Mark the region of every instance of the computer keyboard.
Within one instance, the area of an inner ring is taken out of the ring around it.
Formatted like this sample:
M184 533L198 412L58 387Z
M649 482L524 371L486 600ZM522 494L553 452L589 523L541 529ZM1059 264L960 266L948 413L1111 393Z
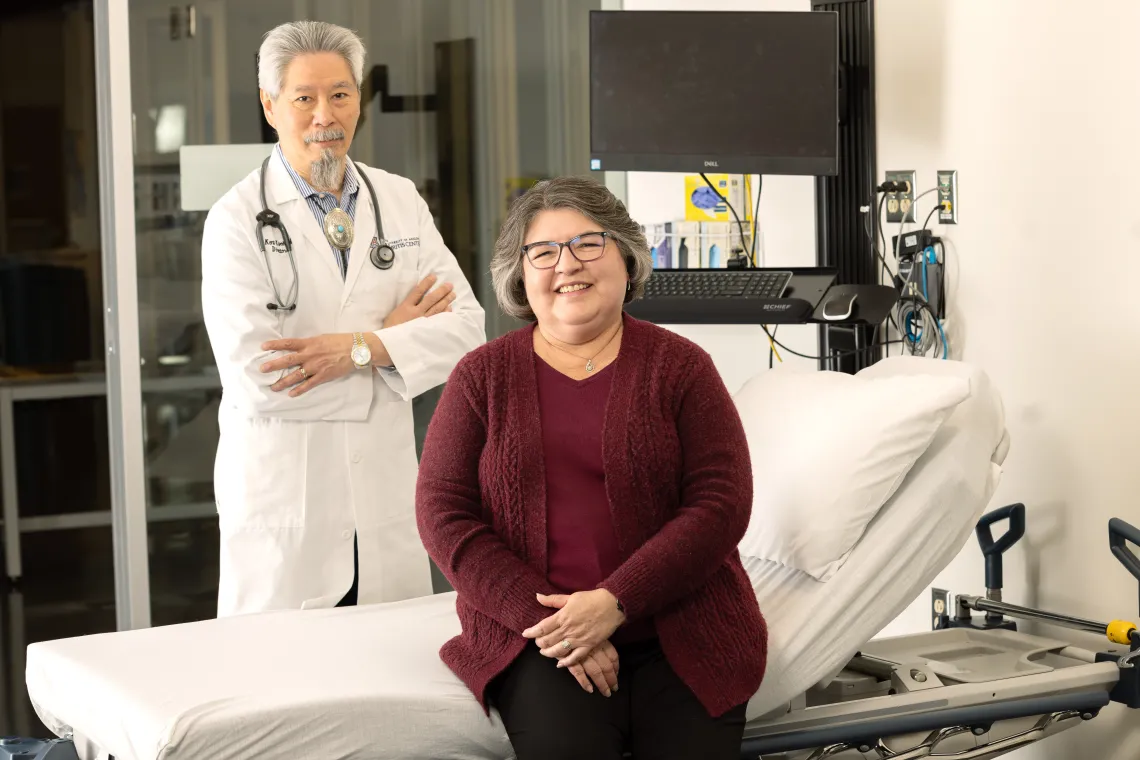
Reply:
M811 316L812 304L800 298L789 298L789 286L794 273L782 270L655 270L648 279L643 297L630 303L626 307L631 316L660 324L770 324L803 322Z
M644 298L693 298L700 299L723 298L756 299L778 299L783 297L792 277L792 272L772 270L658 270L653 272L646 284Z

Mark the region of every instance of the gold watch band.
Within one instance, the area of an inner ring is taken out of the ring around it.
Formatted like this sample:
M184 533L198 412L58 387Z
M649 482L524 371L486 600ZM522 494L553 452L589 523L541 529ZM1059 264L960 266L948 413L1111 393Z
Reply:
M359 369L363 369L371 365L369 363L358 363L356 355L359 349L363 349L367 352L368 348L363 333L357 332L353 334L353 347L351 353L351 358L355 366Z

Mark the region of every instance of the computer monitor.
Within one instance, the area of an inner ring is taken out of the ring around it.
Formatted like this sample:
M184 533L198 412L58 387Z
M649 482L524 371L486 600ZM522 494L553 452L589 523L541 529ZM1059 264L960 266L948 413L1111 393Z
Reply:
M838 18L835 12L592 11L590 18L590 114L591 170L782 174L823 176L838 174L839 69L838 56Z

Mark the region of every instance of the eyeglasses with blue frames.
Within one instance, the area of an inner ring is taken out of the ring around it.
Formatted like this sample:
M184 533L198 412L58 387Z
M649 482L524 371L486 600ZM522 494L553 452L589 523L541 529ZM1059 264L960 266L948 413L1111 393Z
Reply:
M522 247L522 251L535 269L546 269L554 267L560 259L563 248L568 248L576 259L581 262L586 262L598 259L604 253L608 232L587 232L565 242L544 241L531 243Z

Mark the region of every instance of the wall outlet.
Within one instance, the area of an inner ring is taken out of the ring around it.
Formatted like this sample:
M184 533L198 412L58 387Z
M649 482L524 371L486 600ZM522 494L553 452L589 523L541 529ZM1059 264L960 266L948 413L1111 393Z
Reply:
M932 606L931 610L932 620L932 630L939 630L943 628L947 616L953 617L953 612L950 607L951 599L951 593L947 590L936 588L932 588Z
M957 178L957 170L939 170L937 174L938 201L941 208L938 214L940 224L957 224L958 197Z
M913 169L903 171L887 171L885 180L900 183L905 183L905 191L887 193L885 203L887 211L886 219L887 223L896 223L907 222L912 223L916 221L914 208L916 173Z

